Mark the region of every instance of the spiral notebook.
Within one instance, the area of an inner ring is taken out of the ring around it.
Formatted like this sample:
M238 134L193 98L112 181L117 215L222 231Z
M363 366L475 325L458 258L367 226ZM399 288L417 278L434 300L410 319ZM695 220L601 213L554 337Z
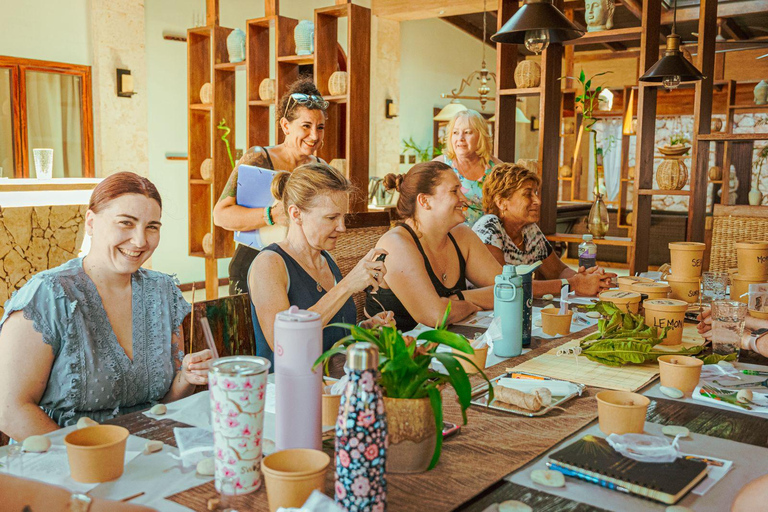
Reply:
M613 449L604 438L588 435L548 457L559 466L623 488L628 492L668 504L674 504L707 475L707 464L700 461L680 458L670 463L657 463L639 462L623 456Z

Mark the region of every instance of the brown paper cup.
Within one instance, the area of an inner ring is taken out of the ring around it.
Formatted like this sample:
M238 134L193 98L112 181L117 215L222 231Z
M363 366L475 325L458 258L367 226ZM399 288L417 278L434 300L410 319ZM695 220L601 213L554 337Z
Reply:
M670 298L684 301L690 304L698 302L700 291L700 277L681 277L669 274L666 279L671 289Z
M751 309L747 311L749 315L755 318L760 319L768 320L768 310L763 311L759 311L752 309Z
M324 394L322 396L322 426L335 426L336 424L339 412L340 402L341 395Z
M83 483L100 483L117 479L123 474L125 462L125 449L129 431L123 427L111 425L98 425L73 431L63 439L66 446L72 480Z
M263 459L261 466L265 481L270 512L274 512L281 507L300 508L314 489L324 492L325 484L325 474L330 461L330 456L319 450L303 449L288 449L271 454Z
M632 291L642 294L646 294L649 299L658 299L667 298L672 289L668 284L655 282L639 282L632 285Z
M560 335L566 335L570 334L570 329L573 313L572 311L568 311L565 315L559 315L559 309L541 309L542 329L544 333L551 336Z
M677 345L682 342L682 338L685 314L688 308L688 303L684 301L672 299L656 299L644 301L645 319L646 325L657 327L660 333L666 327L671 327L661 345Z
M618 286L619 290L626 291L633 291L632 287L635 283L648 282L654 282L653 280L648 278L636 276L621 276L617 278Z
M452 352L456 354L460 354L470 359L483 371L486 367L486 363L488 348L487 344L481 348L474 348L474 354L468 354L452 348ZM479 373L476 367L463 359L457 358L463 368L467 374Z
M659 364L661 385L663 386L676 388L682 392L686 397L690 397L699 382L703 361L694 357L671 355L665 355L658 358Z
M611 290L600 293L599 296L600 300L614 303L619 309L626 313L627 312L638 313L641 298L640 294L632 291Z
M599 428L605 435L633 433L641 434L644 430L644 424L650 399L642 395L629 392L610 390L597 393Z
M747 241L745 242L736 242L735 247L737 252L738 270L738 274L744 278L757 279L764 278L768 278L768 241Z
M739 273L730 274L730 279L731 283L730 288L730 296L731 300L738 301L745 303L748 303L749 284L753 284L768 283L768 277L759 278L753 277L747 277L743 276Z
M702 272L704 251L706 247L704 243L696 242L671 242L669 246L671 261L672 273L680 277L695 277L700 276Z

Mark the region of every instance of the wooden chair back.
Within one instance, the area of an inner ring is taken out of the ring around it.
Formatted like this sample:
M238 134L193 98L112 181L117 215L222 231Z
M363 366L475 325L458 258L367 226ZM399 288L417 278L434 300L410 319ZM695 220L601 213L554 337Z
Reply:
M219 357L235 355L256 355L254 329L251 314L249 294L239 294L211 300L196 302L194 306L194 334L191 328L190 319L192 315L188 315L184 321L184 331L185 353L196 352L208 348L200 319L206 318L208 322Z
M710 249L710 259L709 270L714 271L726 271L737 266L737 255L735 247L735 242L748 241L768 241L768 207L763 206L727 205L715 204L712 225L712 237Z

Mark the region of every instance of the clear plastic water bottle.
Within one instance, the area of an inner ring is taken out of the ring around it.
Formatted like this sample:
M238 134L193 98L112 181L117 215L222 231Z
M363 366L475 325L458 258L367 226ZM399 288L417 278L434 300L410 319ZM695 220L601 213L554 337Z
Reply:
M496 356L503 357L512 357L520 355L522 351L523 333L523 308L524 304L523 278L517 275L515 265L504 265L502 275L496 276L494 290L494 317L501 317L502 338L494 341L493 351Z
M386 511L386 460L388 428L382 393L378 383L379 375L378 368L379 356L377 347L373 343L359 342L349 347L347 354L347 367L349 371L349 380L340 399L339 415L336 424L335 459L336 471L335 502L347 512Z
M583 242L578 247L579 266L588 269L597 266L597 247L593 241L593 236L590 234L583 234Z

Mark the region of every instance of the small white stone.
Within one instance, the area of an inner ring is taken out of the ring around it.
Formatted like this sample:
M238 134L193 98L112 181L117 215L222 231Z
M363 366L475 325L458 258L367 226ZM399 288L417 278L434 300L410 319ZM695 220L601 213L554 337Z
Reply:
M595 311L590 311L586 313L586 316L593 319L598 319L602 316L601 315L599 312Z
M498 504L498 508L499 512L533 512L532 508L526 504L522 502L514 500L508 500Z
M659 390L663 394L669 397L674 399L678 399L683 398L684 394L682 391L674 387L660 386Z
M213 457L209 457L204 459L199 462L196 467L197 473L204 476L213 476L215 472L215 465Z
M162 450L164 443L160 441L152 440L154 441L148 441L145 445L144 450L145 454L150 454Z
M671 437L675 437L679 435L683 437L687 437L691 434L688 428L682 426L670 425L664 425L661 430L663 434Z
M542 308L543 309L555 309L555 306L552 304L548 304L548 305Z
M167 410L167 409L166 405L162 404L156 404L150 409L150 413L156 415L162 415L166 414Z
M77 423L77 429L80 429L88 427L95 426L99 425L99 423L95 421L88 417L83 416L79 419Z
M34 435L26 438L23 442L22 446L22 450L26 452L42 453L47 451L51 446L51 442L49 438L45 436L39 435Z
M543 301L544 300L553 300L554 298L555 297L551 294L546 294L542 296Z
M669 506L665 508L665 512L694 512L693 509L683 506L676 505L674 506Z
M561 472L552 470L532 470L530 477L533 482L544 486L557 488L566 486L564 476Z
M540 327L542 326L542 322L541 318L536 318L538 319L534 320L534 327Z
M748 403L752 401L753 399L753 393L751 390L747 389L742 389L744 390L739 390L737 394L737 401L741 403Z

